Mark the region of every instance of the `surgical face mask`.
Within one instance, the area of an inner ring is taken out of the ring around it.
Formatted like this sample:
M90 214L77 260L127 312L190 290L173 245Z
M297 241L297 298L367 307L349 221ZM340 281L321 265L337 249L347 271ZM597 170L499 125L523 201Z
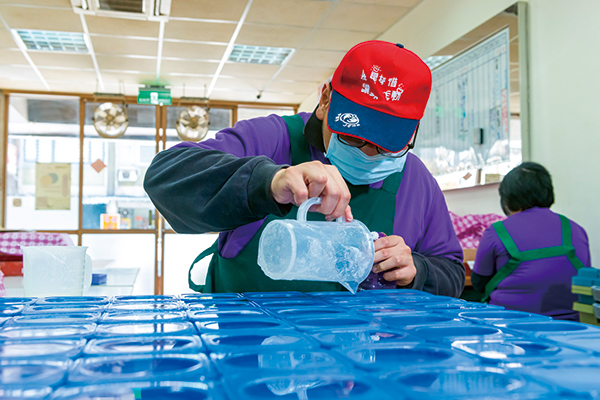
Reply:
M338 139L337 134L333 133L332 134L326 156L332 164L337 167L344 179L354 185L366 185L381 181L393 173L402 171L404 167L407 157L391 158L378 154L374 156L369 156L365 154L358 148L349 146L341 143Z

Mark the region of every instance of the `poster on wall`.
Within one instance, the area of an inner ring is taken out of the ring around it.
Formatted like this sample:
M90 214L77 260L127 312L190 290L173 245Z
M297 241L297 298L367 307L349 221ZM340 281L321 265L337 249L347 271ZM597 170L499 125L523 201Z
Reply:
M35 207L36 210L70 210L71 163L36 163Z

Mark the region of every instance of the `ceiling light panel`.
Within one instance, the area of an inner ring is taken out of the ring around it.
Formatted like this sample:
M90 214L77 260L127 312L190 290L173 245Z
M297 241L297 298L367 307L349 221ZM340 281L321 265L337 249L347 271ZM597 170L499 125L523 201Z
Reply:
M288 48L281 48L258 46L235 45L230 55L228 60L233 62L258 64L279 65L283 63L293 52L295 50Z
M29 50L56 52L88 53L88 49L85 42L83 34L79 33L50 31L26 30L14 30L21 39L26 48Z
M443 55L441 56L431 56L425 59L424 62L428 65L430 69L433 69L437 67L447 61L453 57L452 55Z

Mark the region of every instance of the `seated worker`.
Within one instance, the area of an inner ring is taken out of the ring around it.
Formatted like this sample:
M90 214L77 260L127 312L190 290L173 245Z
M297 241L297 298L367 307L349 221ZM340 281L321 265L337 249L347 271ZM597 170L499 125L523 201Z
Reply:
M587 235L581 226L561 215L552 212L549 208L554 202L553 185L548 171L538 163L526 162L513 169L504 177L499 188L501 205L508 218L493 224L485 230L478 248L471 277L474 289L485 294L483 300L510 309L547 315L557 319L578 320L578 313L571 308L578 297L571 290L571 279L580 267L590 267L590 254Z
M380 41L367 41L354 46L344 57L335 72L331 82L324 85L319 103L314 112L282 117L275 115L238 121L233 128L221 130L215 138L198 143L183 142L156 155L145 176L144 187L154 204L178 233L221 232L217 241L193 262L213 253L205 285L197 285L189 279L191 289L204 292L288 291L332 291L345 290L339 283L331 282L270 280L257 264L258 241L265 224L275 218L296 219L297 206L309 198L322 197L322 203L311 210L321 213L320 219L333 220L343 215L349 220L358 219L370 229L388 235L375 241L375 272L383 272L385 281L396 282L397 287L422 290L441 295L460 296L465 277L461 248L454 231L443 195L437 183L421 161L407 150L413 147L417 129L431 91L431 71L421 59L401 45Z

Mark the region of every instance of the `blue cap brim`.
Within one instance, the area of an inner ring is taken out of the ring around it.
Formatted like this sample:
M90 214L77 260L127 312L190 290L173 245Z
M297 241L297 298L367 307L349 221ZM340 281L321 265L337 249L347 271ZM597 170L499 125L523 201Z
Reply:
M420 120L409 119L393 116L352 102L333 89L327 119L329 129L335 133L348 135L361 138L376 145L389 152L396 152L400 151L406 147L410 141Z

